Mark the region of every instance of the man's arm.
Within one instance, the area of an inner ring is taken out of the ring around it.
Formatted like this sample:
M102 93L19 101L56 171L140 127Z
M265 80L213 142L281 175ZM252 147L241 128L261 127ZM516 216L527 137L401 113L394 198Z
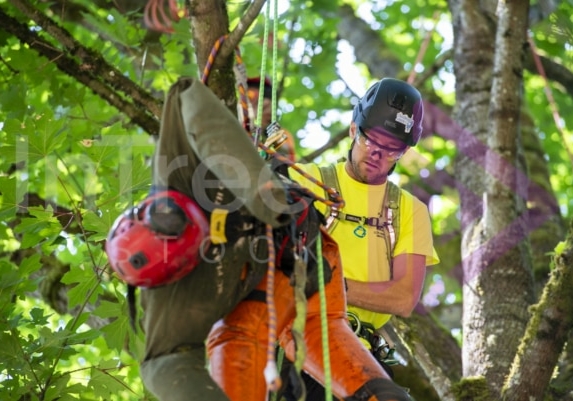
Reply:
M426 272L426 258L424 255L412 254L403 254L396 256L393 260L393 279L389 281L379 282L363 282L347 279L347 304L376 312L408 317L411 313L416 305L419 301L422 291Z

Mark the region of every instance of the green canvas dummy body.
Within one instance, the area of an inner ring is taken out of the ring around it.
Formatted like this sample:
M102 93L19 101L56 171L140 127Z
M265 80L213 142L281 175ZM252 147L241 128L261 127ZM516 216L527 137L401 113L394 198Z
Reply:
M214 323L229 312L259 283L267 269L267 245L265 241L254 241L264 237L266 223L276 228L290 221L284 185L259 155L238 120L202 82L189 78L182 78L170 89L164 106L160 132L153 161L153 188L158 191L168 188L179 191L194 199L209 214L225 215L225 239L209 247L198 266L189 274L175 283L157 288L141 290L141 301L144 312L143 327L146 338L145 358L140 368L145 385L161 400L228 400L210 377L205 367L204 341Z

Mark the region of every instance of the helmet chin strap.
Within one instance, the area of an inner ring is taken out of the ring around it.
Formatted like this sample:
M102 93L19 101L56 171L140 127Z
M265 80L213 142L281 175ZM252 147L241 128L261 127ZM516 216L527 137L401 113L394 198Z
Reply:
M348 152L348 160L351 164L352 162L352 151L354 147L356 141L356 137L355 137L352 142L350 148Z
M387 173L387 176L390 176L394 171L397 165L397 161L389 170Z

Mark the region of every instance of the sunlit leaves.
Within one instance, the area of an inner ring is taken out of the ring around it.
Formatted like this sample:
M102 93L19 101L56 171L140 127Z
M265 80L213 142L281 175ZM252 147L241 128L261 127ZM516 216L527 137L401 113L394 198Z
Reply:
M96 399L113 399L117 393L130 388L123 380L124 378L118 371L118 361L114 360L109 360L107 361L103 361L97 366L92 367L90 374L90 379L88 385L89 388L94 392Z
M150 190L153 143L123 114L93 94L91 90L58 70L53 60L47 60L17 40L0 31L0 242L0 372L3 376L0 400L35 396L42 385L48 387L42 399L144 399L135 359L143 355L141 333L134 334L129 327L122 284L110 278L103 243L115 218L128 207L138 203ZM337 61L349 54L339 52L337 21L340 2L292 0L288 9L283 9L277 25L278 59L274 64L270 47L266 64L262 66L264 17L260 17L239 45L249 77L264 72L284 80L279 113L281 125L296 135L300 145L301 134L316 135L311 122L334 135L347 128L347 116L356 100L355 88L340 79ZM72 3L34 2L84 45L100 54L102 58L160 99L180 75L198 76L188 21L184 19L174 25L175 33L161 35L147 31L141 22L142 2L133 5L134 9L118 11L107 3L79 0ZM426 35L433 26L436 9L442 13L438 22L449 25L447 3L443 0L401 2L355 0L349 3L381 39L381 44L368 50L384 53L399 61L405 75L411 71ZM552 175L551 180L565 214L573 211L573 190L570 161L564 143L572 134L569 126L564 139L558 135L544 91L544 80L527 74L523 90L536 122ZM459 257L459 220L456 188L446 187L436 197L433 223L442 260L455 265ZM571 67L571 2L561 2L553 16L532 31L541 53ZM417 148L425 163L402 164L398 172L425 189L428 185L417 171L450 173L458 145L446 141L423 141ZM50 278L46 272L52 273L54 281L71 289L61 301L72 313L62 315L31 297ZM439 101L455 104L451 61L425 82L424 93L439 95ZM444 291L435 299L444 305L460 301L459 283L448 275L450 264L444 263L431 271L441 274ZM417 73L428 71L448 42L444 31L435 29L426 53L416 68ZM554 83L552 87L564 121L569 117L573 104L565 89ZM370 76L368 65L354 62L356 74L365 85L381 77ZM229 3L230 19L235 27L246 3ZM95 317L110 323L102 328L89 327ZM345 155L349 139L330 153ZM78 6L82 14L66 14L71 6ZM39 204L31 204L24 195L35 195ZM53 373L49 385L34 377L45 378ZM62 269L60 275L53 273L55 265ZM10 8L9 2L2 2L2 8ZM69 219L61 219L64 208Z
M103 289L99 285L99 278L93 270L84 268L83 266L72 266L69 272L62 277L62 283L67 284L73 284L72 288L68 292L68 302L70 307L81 305L85 302L93 303L97 298L97 296L102 294Z
M34 208L27 208L31 216L22 218L19 225L14 229L15 233L22 234L21 247L25 249L26 248L38 245L46 240L53 239L58 235L61 230L61 226L57 220L53 215L53 210L47 209L32 207Z
M26 119L23 124L27 134L25 138L27 145L28 152L26 162L33 163L39 160L46 158L64 150L63 144L66 142L66 136L62 129L64 125L64 122L40 115L36 115Z
M94 314L103 318L111 318L112 322L101 329L107 344L110 349L114 349L120 351L124 346L130 330L132 330L129 323L129 318L124 304L112 303L103 301L101 305L99 305Z

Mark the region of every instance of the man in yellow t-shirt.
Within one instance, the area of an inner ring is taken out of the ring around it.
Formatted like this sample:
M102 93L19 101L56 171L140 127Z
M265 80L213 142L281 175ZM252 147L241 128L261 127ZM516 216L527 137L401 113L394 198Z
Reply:
M400 80L385 78L373 85L355 106L349 132L352 141L347 160L336 163L335 169L339 190L346 204L335 219L332 215L331 234L339 245L344 276L347 284L347 299L348 311L354 313L362 323L372 325L377 331L394 315L408 317L420 299L427 267L439 262L433 243L430 218L427 206L407 191L400 189L398 237L393 250L389 249L385 237L389 235L380 222L386 221L383 205L387 195L388 177L403 154L420 140L422 129L423 107L420 93L412 86ZM306 375L307 400L324 400L324 389ZM321 196L325 197L324 190L292 170L291 178ZM308 164L299 166L316 179L322 180L318 165ZM287 389L285 399L290 399Z

